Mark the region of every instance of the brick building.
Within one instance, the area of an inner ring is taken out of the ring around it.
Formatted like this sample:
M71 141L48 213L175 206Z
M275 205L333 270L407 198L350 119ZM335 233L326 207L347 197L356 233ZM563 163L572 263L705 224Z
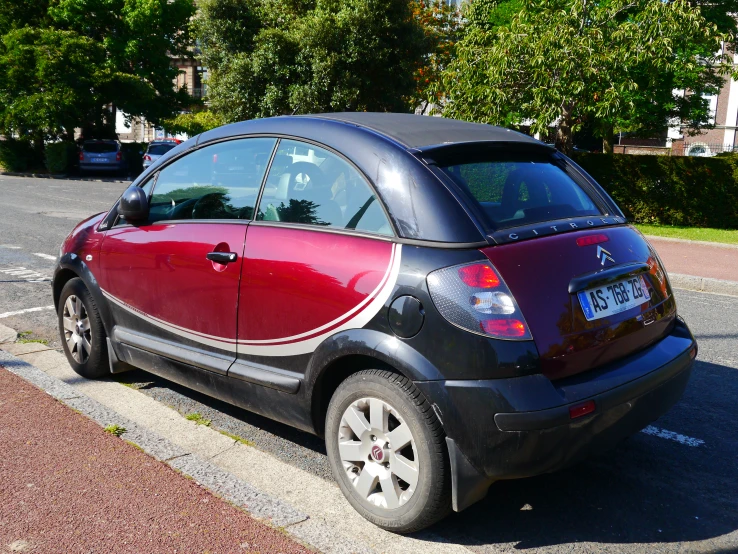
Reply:
M174 136L164 129L158 128L148 122L144 118L136 117L126 122L126 116L123 112L117 111L116 116L116 132L121 142L149 142L153 140ZM201 67L196 59L188 58L172 58L172 64L180 70L173 84L177 88L185 87L194 98L201 98L205 96L206 88L203 82L203 74L207 72ZM182 140L188 137L177 135Z
M666 145L672 149L672 155L685 155L710 156L721 152L738 150L738 141L736 135L738 128L738 82L727 75L724 80L724 84L717 95L707 96L710 106L711 118L710 122L714 127L703 131L691 137L681 126L671 126L668 131ZM734 55L733 65L738 65L738 55Z

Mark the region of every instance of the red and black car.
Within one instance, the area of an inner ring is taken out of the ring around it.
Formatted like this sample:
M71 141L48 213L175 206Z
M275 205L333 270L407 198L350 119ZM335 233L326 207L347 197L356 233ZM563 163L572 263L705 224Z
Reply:
M90 379L137 367L244 408L325 437L330 465L346 498L363 516L380 526L400 533L418 530L481 499L493 481L550 472L612 446L664 414L683 394L697 349L689 329L679 317L668 279L655 251L598 184L570 159L532 138L510 130L440 118L395 114L353 113L263 119L234 124L203 133L169 151L140 176L111 209L80 224L64 242L52 285L64 347L74 371Z

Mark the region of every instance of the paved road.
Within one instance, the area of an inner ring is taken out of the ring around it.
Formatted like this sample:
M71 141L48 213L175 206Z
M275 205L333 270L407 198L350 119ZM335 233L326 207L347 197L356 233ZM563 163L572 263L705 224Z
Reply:
M738 314L738 298L678 290L676 294L680 312L699 340L700 351L691 384L683 400L646 433L640 433L609 453L560 473L525 480L496 483L485 500L461 514L455 514L422 537L461 544L478 553L524 550L533 552L738 552ZM0 246L0 271L22 266L49 277L54 261L33 254L55 255L59 244L77 219L104 209L114 202L126 184L0 178ZM317 438L213 400L141 371L119 375L117 379L184 413L200 412L213 426L252 440L260 449L323 478L331 479L322 443ZM0 322L20 330L31 330L56 345L55 316L50 310L3 317L6 312L51 305L49 284L0 273Z
M96 213L108 210L127 186L128 182L37 179L0 176L0 323L22 331L32 331L30 338L48 339L53 346L60 346L53 327L54 317L49 311L26 313L19 317L10 316L3 318L3 314L31 308L51 306L50 279L61 242L77 222Z

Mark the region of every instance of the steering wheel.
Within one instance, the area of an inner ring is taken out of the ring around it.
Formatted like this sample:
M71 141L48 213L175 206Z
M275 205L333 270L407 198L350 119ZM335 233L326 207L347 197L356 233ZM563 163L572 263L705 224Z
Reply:
M215 193L210 193L203 196L196 201L192 209L192 219L219 219L213 216L227 217L229 214L226 208L227 202L223 199L226 195L220 192Z

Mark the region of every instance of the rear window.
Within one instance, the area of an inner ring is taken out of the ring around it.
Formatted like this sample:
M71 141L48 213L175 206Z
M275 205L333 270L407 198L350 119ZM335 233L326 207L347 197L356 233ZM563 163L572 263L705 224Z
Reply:
M174 148L177 145L173 144L157 144L155 145L150 145L148 148L147 153L151 155L162 155Z
M84 143L83 148L85 152L94 153L108 153L117 152L118 147L116 143L94 142Z
M476 201L484 214L490 227L499 229L564 218L595 215L600 215L600 211L592 200L556 161L545 155L528 154L524 156L497 156L480 159L472 159L441 165L441 170Z

